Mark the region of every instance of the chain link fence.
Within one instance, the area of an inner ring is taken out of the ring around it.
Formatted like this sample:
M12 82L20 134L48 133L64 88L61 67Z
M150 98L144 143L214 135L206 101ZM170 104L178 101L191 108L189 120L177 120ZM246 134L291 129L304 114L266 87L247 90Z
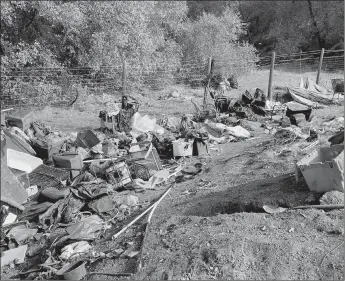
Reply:
M77 99L83 96L92 95L100 96L107 95L119 97L123 90L123 77L126 76L126 92L130 94L146 91L160 91L168 86L181 85L188 87L197 88L202 87L208 71L208 59L194 59L196 60L183 61L168 65L164 64L141 65L126 65L125 70L122 64L95 69L83 67L73 68L39 68L1 69L1 109L11 108L53 106L69 106ZM294 87L298 86L302 77L309 77L316 80L321 51L303 53L289 54L277 54L273 74L273 86L281 86ZM225 59L215 61L215 69L227 69L239 77L244 77L251 69L264 74L268 79L271 57L262 57L255 61L229 61ZM330 78L343 78L344 68L344 50L331 50L324 53L320 78L320 84L332 89Z

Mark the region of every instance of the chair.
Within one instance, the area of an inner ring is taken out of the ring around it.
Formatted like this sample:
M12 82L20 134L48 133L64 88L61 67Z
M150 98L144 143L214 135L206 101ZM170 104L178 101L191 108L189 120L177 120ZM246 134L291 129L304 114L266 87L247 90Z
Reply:
M203 120L207 118L216 118L217 116L217 112L214 104L206 103L204 105L200 105L196 100L192 98L191 101L193 104L196 110L196 115L197 119L199 119Z

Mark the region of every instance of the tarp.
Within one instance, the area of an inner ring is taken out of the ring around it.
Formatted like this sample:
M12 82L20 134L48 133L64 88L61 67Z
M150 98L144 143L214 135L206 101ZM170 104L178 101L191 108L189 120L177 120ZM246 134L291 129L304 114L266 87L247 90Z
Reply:
M292 88L288 88L288 90L294 100L303 104L314 107L320 107L319 103L324 104L332 104L333 102L333 94L325 88L322 86L316 84L313 80L308 77L307 76L305 84L302 77L300 83L299 87Z
M313 108L318 108L320 107L319 103L315 102L313 102L310 100L301 96L300 96L303 91L306 92L306 90L305 89L297 88L291 89L293 88L287 88L288 90L288 92L295 101L297 102Z

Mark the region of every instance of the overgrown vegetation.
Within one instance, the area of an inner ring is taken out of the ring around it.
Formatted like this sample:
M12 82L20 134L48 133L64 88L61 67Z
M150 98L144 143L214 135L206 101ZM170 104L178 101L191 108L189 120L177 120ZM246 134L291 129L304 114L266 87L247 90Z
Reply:
M129 91L141 89L161 89L165 86L179 83L190 84L194 81L202 79L206 71L207 59L211 56L216 60L217 70L224 74L244 74L253 67L259 50L263 54L272 49L282 52L301 50L310 50L312 46L341 48L343 43L343 2L307 1L211 1L101 1L1 1L1 60L3 97L22 101L35 99L35 103L46 103L67 92L71 95L65 97L67 103L73 100L79 89L101 93L121 90L122 64L126 60ZM317 39L318 45L314 44Z

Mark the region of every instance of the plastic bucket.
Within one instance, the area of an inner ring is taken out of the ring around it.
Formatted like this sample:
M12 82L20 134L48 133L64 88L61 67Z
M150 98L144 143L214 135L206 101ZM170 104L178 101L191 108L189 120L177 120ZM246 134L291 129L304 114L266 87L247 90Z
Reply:
M192 156L193 150L193 142L185 142L181 140L176 140L172 142L173 146L173 153L174 157L179 156Z

